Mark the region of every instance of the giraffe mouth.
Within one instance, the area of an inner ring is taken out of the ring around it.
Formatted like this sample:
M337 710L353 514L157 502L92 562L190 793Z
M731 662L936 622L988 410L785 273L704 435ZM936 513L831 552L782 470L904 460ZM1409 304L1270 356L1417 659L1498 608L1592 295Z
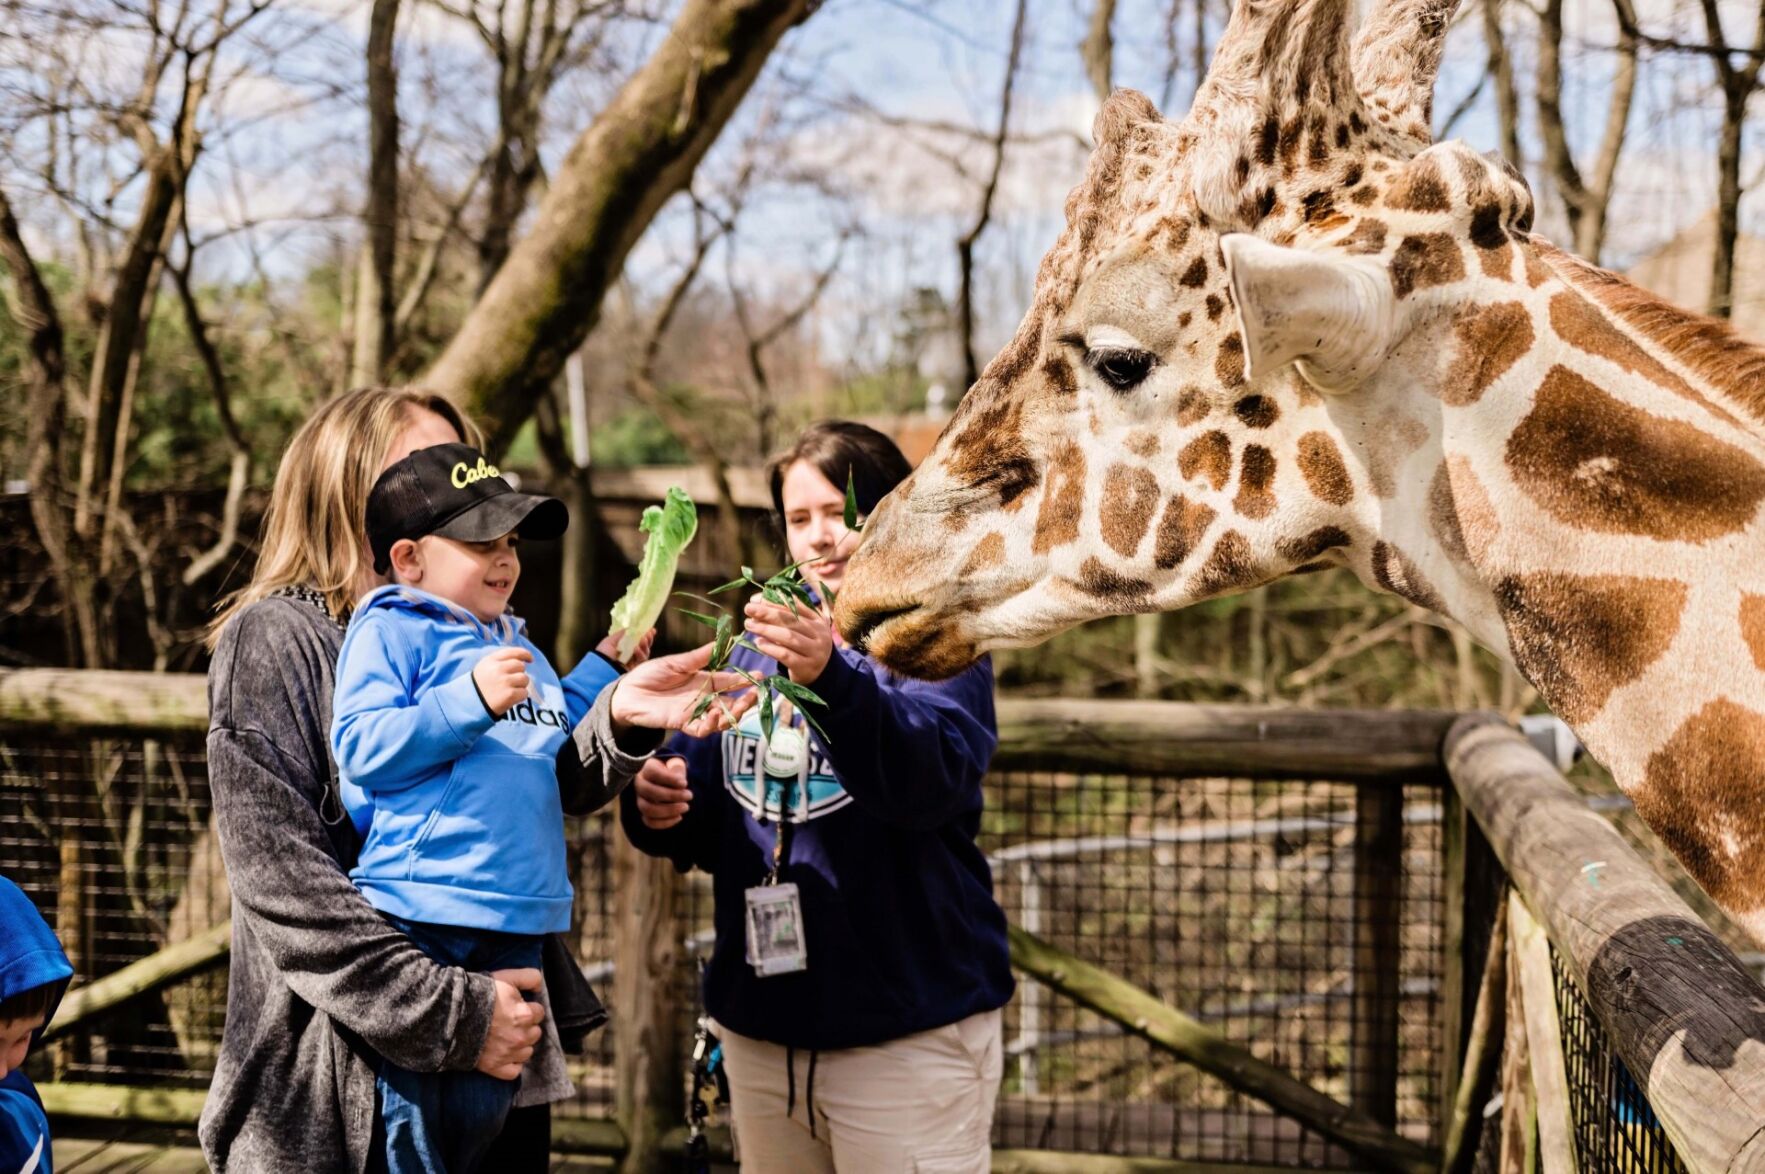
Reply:
M880 628L886 623L920 610L922 605L915 602L888 608L868 608L858 612L841 616L840 628L849 645L869 656L872 652L872 639Z

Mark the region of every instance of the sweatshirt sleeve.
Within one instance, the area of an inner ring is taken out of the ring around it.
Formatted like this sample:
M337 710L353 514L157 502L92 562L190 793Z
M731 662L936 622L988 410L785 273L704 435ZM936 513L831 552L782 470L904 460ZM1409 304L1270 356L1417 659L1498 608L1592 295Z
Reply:
M589 712L597 699L622 673L611 661L593 651L585 655L575 668L561 680L569 722L574 729Z
M327 800L328 765L323 760L323 690L317 659L329 651L302 647L297 634L249 608L227 625L210 670L209 775L220 842L238 920L245 922L295 995L358 1035L391 1062L414 1071L471 1070L491 1026L496 989L490 977L436 964L386 923L351 884L334 852L320 813Z
M632 729L622 742L614 733L611 721L611 690L602 690L584 717L576 723L557 755L557 768L562 806L569 815L584 815L599 809L625 790L662 738L661 730Z
M466 753L494 723L468 671L426 690L414 699L410 685L418 669L414 656L397 630L397 620L372 610L353 623L342 650L337 671L331 745L340 774L369 794L398 790L422 780Z
M982 780L997 743L991 664L985 658L949 681L884 680L878 669L859 653L838 649L811 688L828 703L814 714L827 733L827 739L817 738L853 801L881 820L911 829L931 829L982 806Z
M646 827L636 806L635 788L628 788L621 797L620 817L627 839L639 851L650 856L670 859L678 870L685 873L696 867L708 873L715 872L717 837L721 822L720 804L728 801L721 782L720 737L695 738L676 733L654 757L684 757L691 796L687 812L680 822L664 830Z

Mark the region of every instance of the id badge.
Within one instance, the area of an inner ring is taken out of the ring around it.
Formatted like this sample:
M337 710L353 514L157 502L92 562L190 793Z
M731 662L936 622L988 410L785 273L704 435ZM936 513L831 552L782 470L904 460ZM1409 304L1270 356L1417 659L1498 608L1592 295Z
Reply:
M806 970L807 963L798 886L794 882L753 887L746 891L747 937L747 959L760 977Z

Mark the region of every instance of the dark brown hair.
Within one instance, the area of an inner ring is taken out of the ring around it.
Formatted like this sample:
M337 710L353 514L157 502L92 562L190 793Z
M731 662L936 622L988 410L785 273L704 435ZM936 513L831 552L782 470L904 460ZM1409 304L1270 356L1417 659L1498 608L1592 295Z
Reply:
M66 984L65 980L57 980L24 990L0 1000L0 1022L35 1019L47 1016L51 1008L57 1001Z
M781 489L786 471L797 461L807 462L843 492L850 476L859 513L869 514L884 496L909 476L913 469L894 441L879 431L861 423L839 420L826 420L812 424L801 433L791 447L768 463L768 480L777 518L782 526L784 511Z

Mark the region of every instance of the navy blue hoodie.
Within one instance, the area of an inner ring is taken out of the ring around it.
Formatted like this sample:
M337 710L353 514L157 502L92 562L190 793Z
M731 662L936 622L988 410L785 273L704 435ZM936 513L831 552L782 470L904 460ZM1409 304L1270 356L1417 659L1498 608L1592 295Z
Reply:
M671 829L644 828L630 788L621 799L622 822L632 843L646 854L669 857L683 872L695 866L713 874L716 939L705 980L704 1001L713 1018L737 1033L787 1046L823 1050L872 1045L946 1025L1007 1003L1013 990L1003 912L993 898L990 868L975 841L982 811L982 779L997 742L990 663L984 660L950 681L931 683L895 677L857 652L838 648L813 688L829 705L815 713L829 738L812 735L808 795L792 795L788 852L779 877L800 886L808 970L760 978L745 959L745 890L766 881L777 830L778 795L758 769L762 742L752 710L740 729L709 739L675 737L663 751L685 755L693 797L687 815ZM731 660L757 675L776 671L771 660L740 649Z
M28 897L12 882L0 876L0 1001L38 987L56 987L48 1013L51 1019L73 971L56 937ZM52 1165L47 1117L34 1087L22 1071L13 1071L0 1081L0 1174L51 1173ZM32 1048L40 1042L42 1028L33 1033Z

